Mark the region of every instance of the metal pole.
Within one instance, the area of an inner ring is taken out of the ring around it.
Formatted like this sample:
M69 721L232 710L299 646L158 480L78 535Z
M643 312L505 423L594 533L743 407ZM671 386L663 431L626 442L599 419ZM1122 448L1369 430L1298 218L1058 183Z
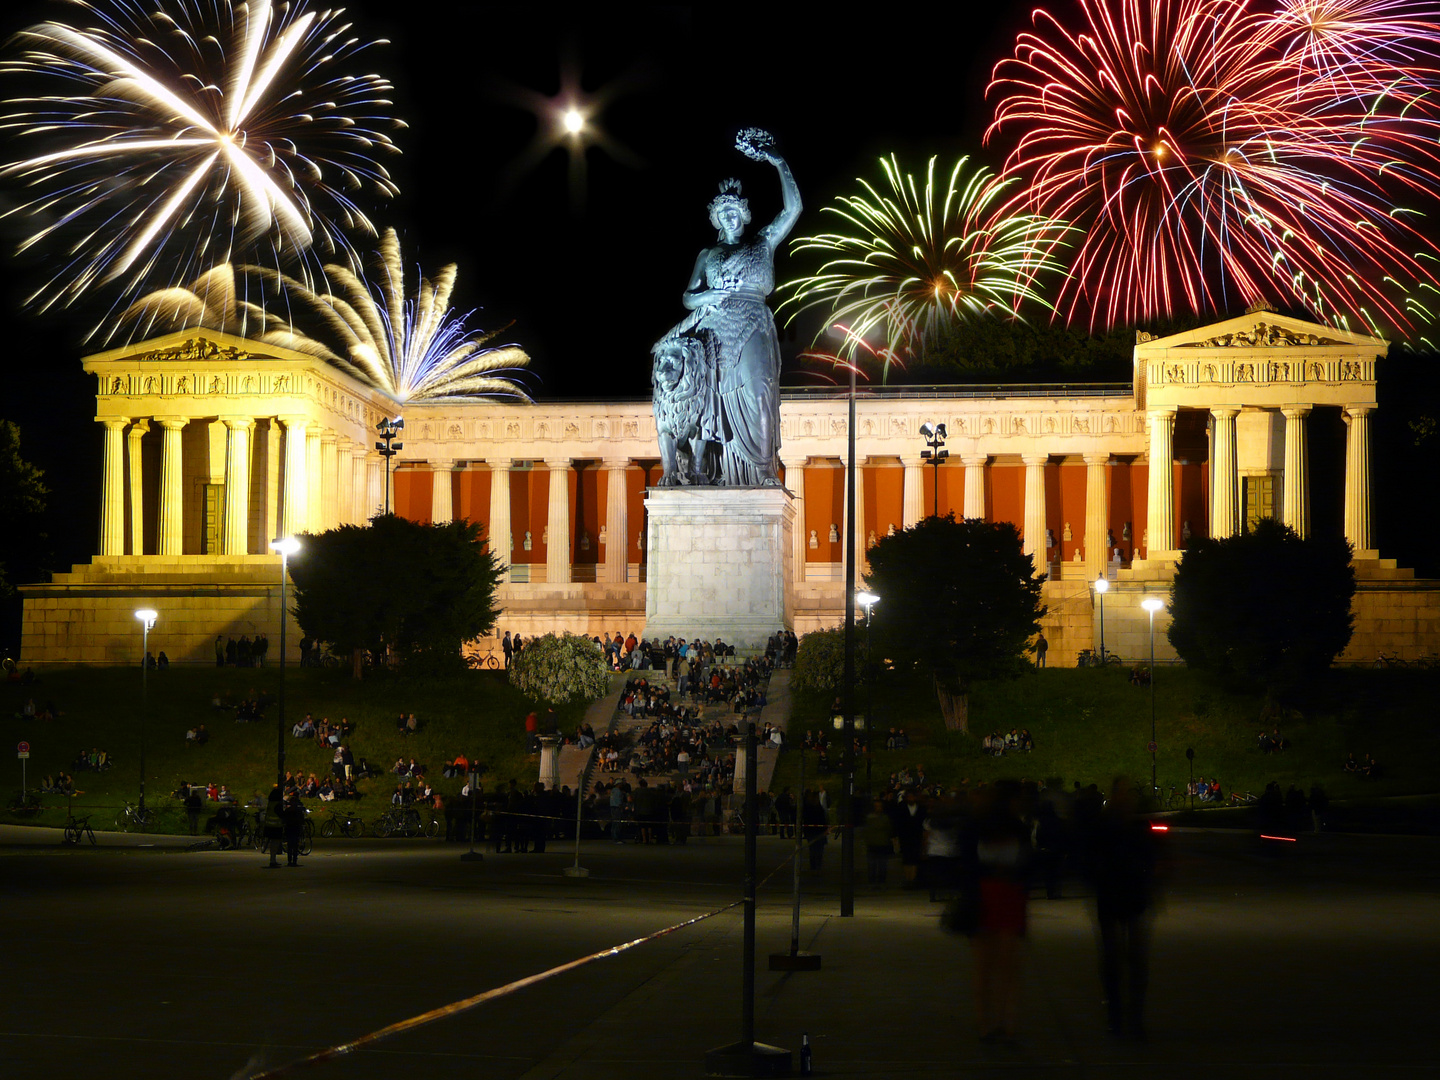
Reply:
M146 735L146 715L148 711L148 640L149 620L145 618L142 622L142 708L139 764L140 770L140 785L139 800L140 826L143 831L145 821L145 802L146 780L145 755Z
M756 810L757 796L757 755L754 734L754 713L746 717L744 750L746 770L745 797L744 940L742 996L742 1048L748 1055L754 1045L755 973L754 969L757 863Z
M792 893L793 897L792 930L790 953L792 957L798 955L799 945L801 885L800 878L800 869L804 846L801 824L805 790L805 766L804 747L802 742L800 753L799 785L800 799L795 808L795 849L792 868Z
M586 784L584 770L582 770L579 782L577 786L576 801L575 852L575 860L573 866L562 871L565 876L579 878L588 877L588 869L580 867L580 843L583 818L583 797Z
M287 635L286 584L288 573L288 554L282 549L282 570L280 584L280 672L278 698L277 743L277 784L283 787L285 768L285 711L286 701Z
M1156 748L1156 714L1155 681L1154 622L1154 609L1149 609L1150 623L1150 667L1152 718L1151 746L1152 768L1152 795L1157 791Z
M854 824L853 788L854 780L855 604L857 557L856 533L859 523L855 522L856 500L856 375L853 363L850 369L848 424L848 466L847 470L845 559L846 563L843 689L843 750L841 810L841 878L840 917L854 917Z
M1100 657L1102 664L1106 661L1105 638L1104 602L1105 590L1099 590L1100 616Z

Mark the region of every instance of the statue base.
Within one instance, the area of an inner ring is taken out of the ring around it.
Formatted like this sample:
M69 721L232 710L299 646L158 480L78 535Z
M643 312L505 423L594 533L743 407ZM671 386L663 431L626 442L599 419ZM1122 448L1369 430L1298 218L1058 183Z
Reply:
M670 637L709 640L717 638L743 648L762 648L775 630L792 625L793 597L792 593L794 498L783 488L676 487L647 490L647 599L645 637L652 640Z

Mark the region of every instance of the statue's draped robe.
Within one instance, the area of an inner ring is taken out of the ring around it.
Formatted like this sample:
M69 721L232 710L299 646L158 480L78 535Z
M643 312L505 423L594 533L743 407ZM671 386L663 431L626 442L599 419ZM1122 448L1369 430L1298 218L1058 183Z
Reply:
M755 486L777 479L780 352L775 322L765 300L774 285L773 250L766 232L729 250L718 246L710 251L705 264L706 286L729 294L718 305L703 310L696 327L711 329L715 338L720 396L719 435L722 445L722 477L726 486Z

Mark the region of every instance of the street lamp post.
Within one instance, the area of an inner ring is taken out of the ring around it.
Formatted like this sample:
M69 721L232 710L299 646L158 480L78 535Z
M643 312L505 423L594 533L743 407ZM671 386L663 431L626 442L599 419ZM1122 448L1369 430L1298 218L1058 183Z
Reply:
M933 469L933 488L934 516L939 517L938 482L938 470L941 462L949 457L949 451L942 448L948 435L945 423L935 424L927 422L920 427L920 434L925 439L928 449L922 452L922 459L929 461Z
M145 802L146 780L145 758L146 740L146 716L148 709L148 634L155 624L158 616L154 609L140 609L135 612L135 616L142 624L142 704L139 761L140 774L139 807L139 819L143 826L145 819Z
M866 794L868 802L871 795L871 757L869 745L870 735L874 732L873 695L873 681L875 673L875 663L872 650L871 625L874 605L881 599L878 595L865 591L856 595L856 601L865 609L866 623L866 658L865 671L867 699L865 729L867 733L866 758L867 775Z
M1164 607L1163 601L1153 597L1148 597L1142 600L1142 606L1147 612L1149 616L1150 654L1151 709L1151 737L1149 748L1152 759L1152 796L1158 791L1156 763L1157 744L1156 738L1155 658L1154 645L1154 621L1156 612Z
M1106 662L1104 607L1104 598L1109 586L1108 580L1104 575L1094 581L1094 590L1098 597L1099 607L1100 629L1099 658L1102 665Z
M383 418L375 427L382 440L375 443L375 448L385 460L385 513L388 517L390 511L390 487L391 459L403 448L404 444L395 440L404 427L403 417Z
M288 617L286 606L286 590L288 575L288 557L298 551L300 546L297 539L292 536L279 538L270 543L270 549L279 553L281 557L280 594L280 673L277 700L278 708L277 731L277 785L283 785L285 772L285 722L287 649L286 645Z

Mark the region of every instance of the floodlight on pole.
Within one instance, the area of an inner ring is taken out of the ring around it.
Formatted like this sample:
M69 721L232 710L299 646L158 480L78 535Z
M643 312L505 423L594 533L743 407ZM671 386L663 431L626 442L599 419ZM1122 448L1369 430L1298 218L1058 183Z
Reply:
M1158 598L1146 597L1140 603L1149 616L1150 657L1151 709L1152 729L1149 747L1152 759L1152 795L1158 792L1156 761L1157 746L1156 741L1155 659L1154 638L1154 621L1156 612L1164 608L1164 602Z
M148 711L148 634L157 621L158 613L152 609L140 609L135 611L135 616L142 624L142 704L139 761L140 772L139 811L139 818L142 829L145 821L145 794L146 784L145 751L146 715Z
M300 550L300 543L294 536L276 538L269 545L270 549L281 556L280 593L280 666L279 689L277 697L278 712L277 723L277 785L283 785L285 770L285 702L287 651L286 645L288 617L286 606L286 588L288 576L288 558Z
M933 468L933 489L934 505L933 516L939 517L938 482L938 470L942 461L948 458L950 451L942 449L948 436L946 425L927 422L920 427L920 436L926 440L927 449L921 453L922 460L929 462Z
M376 429L380 436L381 441L375 443L375 448L385 460L385 513L388 517L390 511L390 489L391 459L404 448L403 442L395 441L405 425L403 417L386 418L377 423Z
M1102 575L1094 582L1093 586L1099 602L1099 623L1100 627L1099 658L1102 665L1106 662L1104 604L1104 598L1109 586L1108 578Z

